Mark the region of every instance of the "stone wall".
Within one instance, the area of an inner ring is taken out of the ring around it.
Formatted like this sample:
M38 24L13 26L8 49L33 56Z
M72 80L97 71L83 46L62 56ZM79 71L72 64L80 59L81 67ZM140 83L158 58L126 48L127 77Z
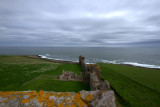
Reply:
M59 80L65 80L63 81L72 80L79 81L83 81L83 78L79 76L78 76L72 72L68 71L64 71L64 69L62 75L60 75Z
M76 75L72 72L66 71L63 70L62 76L61 74L59 79L62 80L71 80L75 79Z
M85 58L83 56L79 56L79 63L82 67L84 71L84 76L83 80L85 83L89 83L90 75L91 74L87 71L89 71L86 63L85 62Z
M95 72L97 77L98 77L99 81L101 80L101 70L98 64L88 64L87 66L88 72Z
M85 73L87 70L87 65L85 63L85 58L83 56L79 56L79 63L82 67Z
M85 58L83 56L79 56L79 63L82 67L84 71L84 78L83 78L85 83L89 83L90 84L90 88L91 90L95 90L102 89L99 87L103 86L101 84L101 70L99 66L100 65L94 64L86 64L85 62Z
M84 81L85 83L89 83L91 92L85 92L81 91L82 99L84 98L82 97L86 98L84 96L89 94L86 93L92 93L93 98L91 99L90 100L90 106L93 107L116 107L114 92L112 91L110 91L110 86L108 81L104 80L101 79L101 70L99 66L100 65L94 64L86 64L85 62L85 58L81 56L79 56L79 63L82 67L84 71Z
M43 91L42 90L38 92L36 91L14 91L4 92L0 92L0 107L91 107L115 107L115 101L114 92L112 91L107 91L103 92L99 90L91 91L85 91L83 90L78 93L72 92L61 92Z
M90 87L90 90L110 90L110 86L108 82L105 80L101 80L101 70L98 64L86 64L85 62L85 58L83 56L79 56L79 63L82 67L84 71L84 77L83 79L85 83L89 83Z
M90 80L89 84L90 86L90 90L93 90L91 91L95 90L99 90L100 88L100 79L99 81L97 74L96 76L96 72L91 72L90 75Z

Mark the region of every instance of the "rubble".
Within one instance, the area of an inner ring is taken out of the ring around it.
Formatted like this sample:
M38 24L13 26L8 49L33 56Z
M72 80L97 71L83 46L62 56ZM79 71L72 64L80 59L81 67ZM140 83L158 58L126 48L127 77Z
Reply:
M83 78L80 76L78 76L72 72L68 71L64 71L64 69L62 75L60 75L59 80L65 80L65 81L69 80L82 81L83 81Z

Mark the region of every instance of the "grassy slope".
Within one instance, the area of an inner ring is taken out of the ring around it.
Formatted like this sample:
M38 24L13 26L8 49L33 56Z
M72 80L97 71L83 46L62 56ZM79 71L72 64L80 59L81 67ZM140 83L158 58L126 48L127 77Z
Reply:
M102 63L98 65L100 65L102 70L102 77L110 82L111 86L115 88L115 89L122 97L126 102L125 102L127 106L138 107L136 106L140 107L142 106L147 107L149 106L156 107L160 106L160 89L159 91L160 84L157 83L160 81L160 72L160 71L152 69L141 68L137 67L128 66L111 64L102 64Z
M34 79L40 75L61 75L63 70L64 69L68 71L71 71L77 74L78 75L80 75L80 71L83 71L81 67L79 65L73 64L68 64L60 63L62 64L50 62L43 60L39 59L35 59L22 56L0 56L0 91L18 90L18 89L22 90L29 89L37 90L39 86L35 86L28 88L24 86L24 82L25 83ZM47 83L45 82L48 81L48 83L53 83L53 85L46 85L48 86L44 88L47 90L53 91L57 91L52 88L54 85L55 81L49 82L49 80L43 79L40 80L42 81L38 81L36 82L41 82L42 87L43 86ZM77 82L78 83L70 81L69 80L68 84L72 84L74 86L78 84L83 87L81 87L76 89L75 90L76 91L81 89L84 88L82 84L83 83ZM65 87L64 91L66 89L66 91L73 91L72 89L68 89L68 90ZM62 81L62 86L66 87L63 82ZM32 82L29 83L32 84ZM62 88L61 86L60 88Z
M35 80L30 82L26 84L22 87L20 87L22 88L17 90L21 90L21 89L25 90L23 89L28 90L34 90L38 91L39 90L43 90L47 91L54 90L56 92L68 92L66 91L75 92L79 92L81 90L89 90L89 85L87 84L82 83L84 82L75 81L69 82L71 81L61 81L57 80L45 79L46 80L42 79L37 79Z

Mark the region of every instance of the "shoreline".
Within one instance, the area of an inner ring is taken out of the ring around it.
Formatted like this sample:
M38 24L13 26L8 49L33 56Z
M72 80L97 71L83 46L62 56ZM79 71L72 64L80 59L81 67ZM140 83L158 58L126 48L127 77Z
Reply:
M45 58L40 57L42 56L36 55L25 55L25 56L33 58L37 58L49 61L57 63L64 63L75 64L79 64L79 62L68 61L60 60L51 59ZM137 66L129 64L119 64L109 63L105 63L107 64L121 65L124 66L136 67L148 69L160 70L160 68L151 68L147 67ZM105 62L99 62L95 64L101 63L103 63Z
M36 55L24 55L31 58L36 58L45 60L57 63L64 63L75 64L79 64L79 62L68 61L60 60L51 59L45 58L40 57L42 56Z
M160 70L160 68L152 68L139 66L136 66L128 64L114 64L117 65L127 66L134 67L142 68L149 69ZM106 63L109 64L113 64L111 63Z

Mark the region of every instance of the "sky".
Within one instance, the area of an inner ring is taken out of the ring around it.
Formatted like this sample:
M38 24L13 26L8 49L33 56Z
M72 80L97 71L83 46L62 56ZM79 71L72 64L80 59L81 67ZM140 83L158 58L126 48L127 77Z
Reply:
M160 46L160 0L0 0L0 46L91 46L106 47L131 46Z

